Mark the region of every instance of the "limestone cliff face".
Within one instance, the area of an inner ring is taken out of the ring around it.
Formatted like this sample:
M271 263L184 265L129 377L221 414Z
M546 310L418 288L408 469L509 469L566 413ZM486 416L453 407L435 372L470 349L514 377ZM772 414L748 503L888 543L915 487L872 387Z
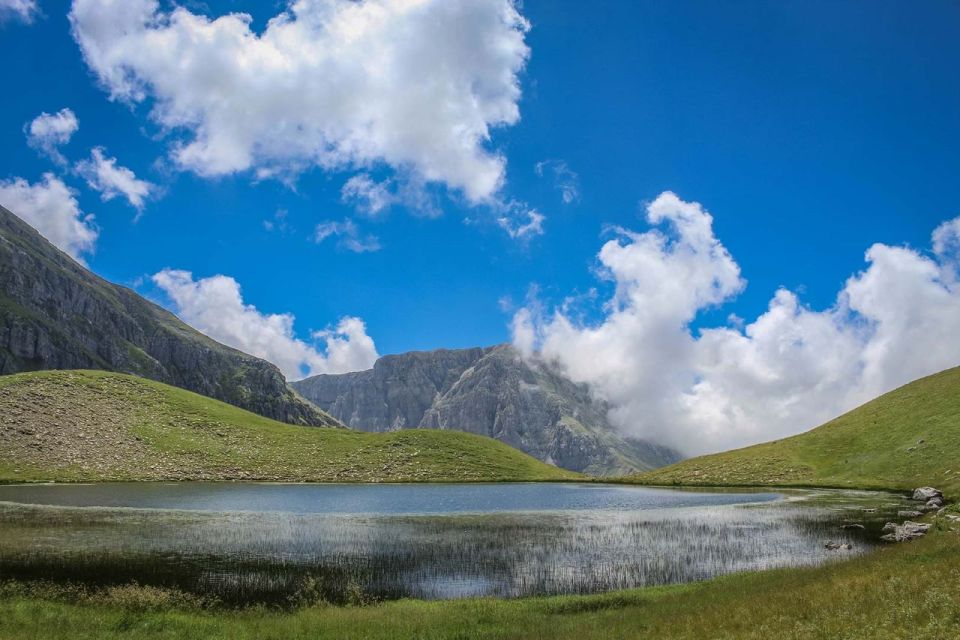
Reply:
M303 399L289 387L280 371L272 364L217 343L180 321L172 314L128 289L102 280L48 242L40 234L9 211L0 206L0 374L47 369L99 369L134 374L197 392L281 421L312 426L339 426L338 422Z
M371 370L339 375L319 375L292 384L301 394L349 426L368 431L383 431L407 428L455 429L493 437L562 468L599 475L615 474L648 469L674 462L680 457L674 451L639 440L625 438L616 432L606 419L608 407L592 398L586 386L573 383L555 366L542 360L526 360L509 345L495 347L408 353L380 358Z

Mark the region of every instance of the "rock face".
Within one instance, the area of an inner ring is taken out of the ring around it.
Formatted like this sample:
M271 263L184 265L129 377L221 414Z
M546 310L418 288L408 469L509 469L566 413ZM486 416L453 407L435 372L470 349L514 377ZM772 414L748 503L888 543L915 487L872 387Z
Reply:
M588 389L567 379L557 367L541 360L525 360L508 344L495 347L408 353L380 358L371 370L337 375L320 375L293 383L295 390L349 426L368 431L386 431L409 428L452 429L490 436L563 468L599 475L616 474L649 469L679 460L677 452L639 440L625 438L617 433L606 418L608 407L592 398Z
M128 289L101 279L64 254L11 212L0 206L0 374L49 369L97 369L134 374L197 392L281 421L312 426L339 426L339 423L293 392L276 366L220 344L187 326L172 314Z

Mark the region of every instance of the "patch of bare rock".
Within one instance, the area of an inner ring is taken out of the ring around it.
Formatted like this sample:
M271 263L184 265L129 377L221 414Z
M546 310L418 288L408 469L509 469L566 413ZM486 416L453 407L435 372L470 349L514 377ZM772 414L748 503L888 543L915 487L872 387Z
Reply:
M945 505L943 493L938 489L931 487L921 487L914 490L911 497L915 501L925 503L918 510L902 510L898 512L898 517L907 518L901 525L890 521L884 526L882 540L889 542L906 542L922 537L932 528L933 524L915 522L909 519L921 517L925 512L941 510Z

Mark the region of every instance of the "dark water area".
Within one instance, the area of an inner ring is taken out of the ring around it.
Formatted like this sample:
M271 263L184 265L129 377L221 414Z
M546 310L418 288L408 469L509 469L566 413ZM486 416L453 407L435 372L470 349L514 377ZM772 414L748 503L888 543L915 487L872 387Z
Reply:
M684 491L600 484L384 485L182 484L0 486L0 579L45 580L103 586L132 582L178 589L237 605L256 603L287 605L304 601L361 602L408 597L432 599L477 596L511 597L587 593L700 580L735 571L818 564L867 552L878 543L881 526L906 504L901 497L882 493L835 491L750 492L745 490ZM829 551L826 541L851 544L852 550ZM864 529L841 528L854 522Z

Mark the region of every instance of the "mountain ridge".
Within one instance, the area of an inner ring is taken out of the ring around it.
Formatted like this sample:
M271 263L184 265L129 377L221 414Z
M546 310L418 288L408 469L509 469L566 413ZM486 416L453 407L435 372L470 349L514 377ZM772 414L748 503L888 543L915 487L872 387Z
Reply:
M413 428L460 430L492 437L559 467L595 475L605 475L650 469L676 461L680 456L670 449L620 435L607 420L608 406L592 397L587 386L571 382L558 367L537 357L523 358L511 345L411 352L380 357L370 370L343 374L321 374L291 384L302 395L349 426L368 431L390 431Z
M173 314L127 288L98 277L48 242L42 235L10 211L0 205L0 374L53 369L98 369L136 375L193 391L283 422L315 426L343 426L307 401L289 387L279 369L270 363L221 344L183 323Z

